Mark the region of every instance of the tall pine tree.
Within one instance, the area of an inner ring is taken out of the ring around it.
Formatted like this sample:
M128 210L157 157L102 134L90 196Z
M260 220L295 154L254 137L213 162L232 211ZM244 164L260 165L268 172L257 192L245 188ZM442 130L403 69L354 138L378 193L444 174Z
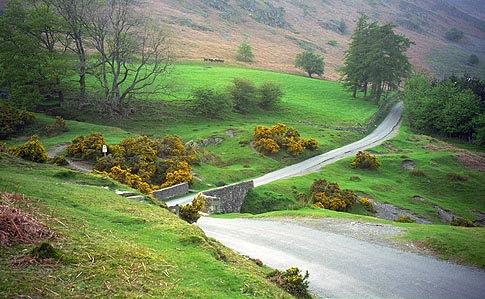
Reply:
M394 33L395 24L386 24L381 26L374 22L369 23L367 16L363 15L358 19L356 28L351 38L351 42L349 48L346 52L342 72L342 80L346 86L350 88L353 92L353 97L356 97L358 89L362 89L364 93L364 97L367 97L367 91L369 86L371 86L371 96L379 103L384 90L389 91L397 88L401 82L402 78L409 76L411 70L411 66L405 53L412 43L408 38Z

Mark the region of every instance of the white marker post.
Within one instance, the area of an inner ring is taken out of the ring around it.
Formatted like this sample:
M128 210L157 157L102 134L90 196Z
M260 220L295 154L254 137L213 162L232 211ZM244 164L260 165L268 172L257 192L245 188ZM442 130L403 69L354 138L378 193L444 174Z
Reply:
M102 147L102 151L104 155L105 156L106 156L108 151L107 146L108 145L103 145Z

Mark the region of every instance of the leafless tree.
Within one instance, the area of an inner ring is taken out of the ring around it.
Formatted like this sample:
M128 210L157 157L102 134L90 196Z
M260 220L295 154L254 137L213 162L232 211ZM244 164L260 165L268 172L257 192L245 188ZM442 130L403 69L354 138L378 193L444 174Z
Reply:
M161 82L160 77L168 74L174 58L170 46L167 34L160 30L160 27L137 14L132 0L109 0L95 12L88 23L87 31L89 36L90 45L96 50L97 62L94 74L103 88L104 94L104 109L112 116L124 116L127 103L132 96L143 93L156 93L165 87Z

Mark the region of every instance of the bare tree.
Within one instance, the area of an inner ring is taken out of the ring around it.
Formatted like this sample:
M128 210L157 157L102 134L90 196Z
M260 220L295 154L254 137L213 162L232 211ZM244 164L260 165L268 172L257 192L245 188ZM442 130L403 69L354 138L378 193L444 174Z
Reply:
M161 84L160 76L168 74L173 61L173 57L167 35L157 26L136 15L136 11L132 0L111 0L106 2L106 6L101 6L88 23L87 31L89 35L89 39L98 56L97 67L93 73L101 84L104 92L104 109L112 116L125 116L126 104L132 96L143 93L155 93L166 87Z
M86 21L91 13L97 9L99 2L95 0L78 0L74 1L70 0L45 0L45 2L54 7L59 15L63 18L64 22L66 37L64 43L64 48L75 54L78 58L79 63L78 67L79 83L79 98L82 105L86 101L86 87L87 63L87 55L85 43L85 35Z

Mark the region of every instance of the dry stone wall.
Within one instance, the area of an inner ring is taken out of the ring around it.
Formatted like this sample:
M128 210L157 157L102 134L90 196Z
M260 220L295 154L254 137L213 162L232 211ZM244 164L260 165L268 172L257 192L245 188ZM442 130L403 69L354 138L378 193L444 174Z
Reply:
M243 202L247 194L250 189L254 188L254 183L252 180L239 183L228 185L202 192L203 196L206 197L206 212L211 213L239 213Z
M183 183L179 184L169 187L157 190L152 192L152 195L156 198L160 200L166 200L175 197L183 195L188 193L189 189L188 181Z

